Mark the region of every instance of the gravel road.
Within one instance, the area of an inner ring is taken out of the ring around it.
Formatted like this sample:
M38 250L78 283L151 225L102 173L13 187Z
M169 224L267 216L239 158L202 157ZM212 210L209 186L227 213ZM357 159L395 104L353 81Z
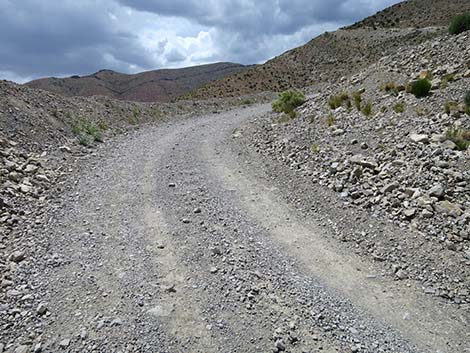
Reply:
M345 243L337 242L327 235L334 230L302 215L287 198L286 192L265 176L261 161L249 157L239 139L238 128L271 108L267 104L191 119L183 119L139 130L99 149L91 159L82 163L80 172L51 213L47 235L47 262L34 280L47 310L39 339L43 351L64 352L427 352L469 352L468 313L425 295L412 284L404 284L381 275L380 264L361 258Z

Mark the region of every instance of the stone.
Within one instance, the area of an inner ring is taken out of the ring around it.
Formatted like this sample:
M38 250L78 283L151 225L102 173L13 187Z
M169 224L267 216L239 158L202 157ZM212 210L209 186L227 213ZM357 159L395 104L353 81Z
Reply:
M30 347L26 345L21 345L15 348L14 353L29 353L30 349Z
M200 208L198 207L194 209L193 212L193 213L198 214L200 214L202 212Z
M26 173L32 173L38 170L38 167L34 165L28 164L30 165L27 165L25 169L24 169Z
M381 193L384 194L386 194L398 188L399 186L400 185L396 182L393 182L385 186L381 189Z
M16 263L18 263L24 260L25 258L25 252L23 251L15 251L9 256L10 260Z
M172 188L176 187L176 184L174 183L170 183L169 182L168 187Z
M407 278L408 277L406 271L405 271L402 269L401 269L397 271L396 275L398 279L403 280Z
M38 353L42 351L42 345L40 341L39 343L37 343L34 347L33 351L34 353Z
M406 209L403 211L403 215L407 218L409 219L414 217L416 213L416 209Z
M36 178L38 181L45 182L49 183L50 181L48 177L44 175L40 174L36 175Z
M365 168L374 169L378 167L378 165L376 161L372 159L365 158L364 156L360 155L354 155L350 160L351 163L354 164L361 166Z
M431 197L435 197L439 199L441 199L445 194L445 190L443 185L441 184L435 184L428 192L428 193Z
M41 303L40 303L36 309L36 311L39 315L43 315L46 314L47 310L47 308L45 304Z
M10 180L17 183L21 180L22 177L21 176L18 172L12 171L14 172L10 172L8 176L9 180Z
M60 146L59 149L62 153L63 152L71 153L72 151L68 146L62 145L64 146Z
M431 141L434 142L440 143L445 141L447 139L446 135L440 134L434 134L432 135L431 136Z
M445 200L446 201L441 201L436 203L434 206L437 212L453 217L458 217L462 215L463 213L462 209L457 205Z
M443 142L442 141L441 145L443 148L451 150L455 150L457 147L457 145L453 142L449 140L447 140Z
M59 342L59 346L62 348L67 348L70 344L71 340L67 338L65 339L64 339Z
M275 346L278 351L278 352L283 351L287 350L286 349L286 347L283 341L282 340L278 340L275 342Z
M409 137L413 142L418 143L428 143L429 141L429 136L425 134L419 134L413 133L409 135Z
M113 326L120 326L124 323L123 322L120 318L117 318L113 320L110 325Z
M217 267L212 266L210 269L210 273L214 273L213 274L218 272L218 271Z
M424 209L421 213L421 214L423 218L427 218L428 219L433 217L434 215L434 213L426 209Z
M32 191L32 187L28 185L24 184L21 184L20 186L20 190L21 192L26 194L31 192Z

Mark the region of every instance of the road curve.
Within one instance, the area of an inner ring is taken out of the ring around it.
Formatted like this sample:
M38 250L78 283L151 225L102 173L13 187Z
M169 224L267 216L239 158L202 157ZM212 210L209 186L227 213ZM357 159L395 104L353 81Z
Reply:
M284 201L283 190L275 187L259 175L259 161L246 158L237 137L237 128L269 110L267 104L191 119L182 119L141 130L101 148L91 160L83 163L75 185L63 197L63 203L51 216L48 238L51 251L60 261L58 266L47 269L39 280L51 311L44 334L46 351L89 352L447 352L465 352L470 342L468 323L463 315L455 309L422 294L417 288L405 286L383 277L370 279L366 274L381 272L377 265L358 257L343 244L338 244L323 235L330 230L303 217Z

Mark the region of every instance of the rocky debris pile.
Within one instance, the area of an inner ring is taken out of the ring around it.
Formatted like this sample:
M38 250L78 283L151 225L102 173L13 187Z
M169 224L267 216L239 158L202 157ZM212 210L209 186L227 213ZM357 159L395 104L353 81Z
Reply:
M215 113L229 109L234 106L248 105L269 100L273 96L269 94L260 94L242 98L238 97L230 100L213 99L202 102L186 101L181 101L177 103L141 103L126 101L121 101L101 96L87 97L67 97L52 93L19 85L6 81L0 81L0 133L6 137L17 142L27 150L39 153L46 151L53 151L64 145L71 148L80 144L90 147L96 142L102 141L115 135L128 132L146 124L164 121L182 116L196 116L211 112Z
M37 229L45 223L44 207L46 202L50 199L50 191L59 176L58 172L48 167L46 154L38 154L26 151L15 142L0 136L0 329L3 333L13 328L19 331L26 329L26 324L31 338L38 334L40 330L40 317L47 315L47 306L41 302L41 298L32 286L27 276L37 275L36 271L25 273L22 268L34 261L34 257L40 248L39 244L40 240L36 233ZM14 347L14 352L31 352L31 346L22 343ZM0 347L1 352L10 348L2 345L6 343L2 340ZM36 346L33 351L40 352L42 347Z
M40 155L29 153L18 147L17 142L0 137L0 208L1 212L0 216L0 224L9 228L13 228L22 223L26 210L30 207L33 202L44 202L47 197L47 192L58 175L56 172L46 167L44 158L46 154Z
M450 251L449 257L464 265L453 284L452 278L442 279L447 275L439 274L440 289L432 292L460 303L470 302L468 272L464 267L470 263L470 151L456 135L467 136L470 129L470 117L462 103L470 84L470 67L468 61L470 53L470 34L463 34L458 36L447 36L424 43L420 46L401 49L393 56L384 58L376 65L336 85L324 85L298 112L300 117L291 121L273 114L268 119L259 121L258 126L249 133L252 147L267 158L275 158L304 177L335 192L341 202L352 207L360 207L375 216L388 218L401 228L412 228L433 244L435 251ZM423 71L432 76L433 88L430 96L420 99L405 90L406 83L416 78ZM415 271L415 278L428 279L426 266ZM337 107L331 97L336 95L342 96ZM378 257L381 261L392 255L386 251ZM445 264L437 264L445 270ZM391 88L383 87L387 82Z

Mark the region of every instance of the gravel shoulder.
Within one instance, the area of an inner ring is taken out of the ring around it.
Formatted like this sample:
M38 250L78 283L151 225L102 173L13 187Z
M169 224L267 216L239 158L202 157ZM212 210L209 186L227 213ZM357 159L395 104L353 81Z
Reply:
M113 143L100 147L92 158L81 163L79 172L65 184L61 199L49 208L47 224L36 238L34 261L19 262L16 273L29 281L21 296L32 294L34 301L23 313L26 320L4 316L2 340L6 352L52 351L83 352L123 351L130 352L349 352L463 352L469 349L468 308L449 304L423 294L414 281L394 281L380 263L361 256L353 244L338 241L336 234L342 230L335 226L340 221L348 227L376 227L384 232L403 232L390 224L342 211L334 206L313 208L315 216L305 212L306 202L317 190L304 188L300 179L284 179L292 186L288 188L274 180L272 172L283 170L281 166L262 158L247 147L238 127L269 111L267 104L223 113L165 123L118 138ZM15 327L14 318L24 323Z

